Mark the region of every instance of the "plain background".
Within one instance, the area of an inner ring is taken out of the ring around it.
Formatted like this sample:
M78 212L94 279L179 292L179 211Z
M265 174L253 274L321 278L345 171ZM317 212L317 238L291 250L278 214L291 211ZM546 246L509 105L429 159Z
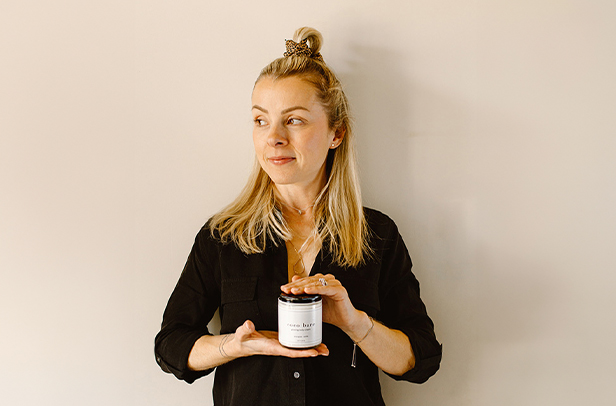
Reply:
M211 376L189 386L160 371L153 358L153 342L166 304L197 232L207 218L231 200L243 185L253 161L249 94L260 69L284 52L284 42L299 26L314 26L325 35L323 55L344 83L355 117L365 204L383 210L396 220L413 258L423 297L445 350L441 369L428 383L419 386L382 378L383 391L388 405L490 406L495 405L612 405L616 396L615 250L616 246L616 4L612 1L523 0L511 1L430 0L256 1L2 0L0 7L0 389L3 405L211 405Z

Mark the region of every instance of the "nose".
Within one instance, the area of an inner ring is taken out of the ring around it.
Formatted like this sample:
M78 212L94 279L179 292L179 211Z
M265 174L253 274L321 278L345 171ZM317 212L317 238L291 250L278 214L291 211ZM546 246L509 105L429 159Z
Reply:
M288 141L286 130L284 126L278 125L271 125L267 137L267 142L270 147L274 147L287 145Z

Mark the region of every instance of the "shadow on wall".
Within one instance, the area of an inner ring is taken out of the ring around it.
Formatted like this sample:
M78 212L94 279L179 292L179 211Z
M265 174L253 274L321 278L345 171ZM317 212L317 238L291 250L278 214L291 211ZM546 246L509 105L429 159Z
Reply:
M551 288L540 275L551 272L554 265L525 257L524 253L507 251L491 241L480 241L480 235L493 233L496 222L487 214L492 210L508 219L509 215L490 199L494 189L504 185L485 185L495 174L478 171L501 166L482 164L484 157L473 155L472 147L476 137L472 111L462 101L412 82L406 56L387 49L352 44L348 47L349 63L340 76L350 101L355 126L364 199L366 205L382 210L396 220L407 243L418 267L415 271L423 286L429 313L435 321L437 333L444 346L444 356L440 372L426 384L417 386L382 378L383 395L388 405L425 404L445 404L456 398L462 404L471 404L478 389L471 387L473 381L494 378L486 367L501 354L514 353L521 348L540 345L542 333L552 314L559 313L549 305L562 294L556 285ZM513 129L517 121L509 117L499 117L495 123ZM517 373L524 374L524 362L521 356L519 363L511 366ZM489 131L488 142L499 132ZM494 111L483 111L490 117L496 116ZM412 105L420 99L422 106ZM426 130L418 135L416 128ZM502 361L512 362L506 355Z
M348 71L339 75L349 99L357 143L360 173L365 204L383 211L395 218L397 209L408 203L409 195L408 179L404 177L407 167L407 140L404 136L409 133L407 114L410 109L409 83L405 83L405 76L399 70L399 56L389 50L361 45L350 44L348 54L354 58L348 65ZM387 203L395 199L394 205Z
M401 65L402 55L390 50L351 43L347 49L350 59L347 69L339 74L350 102L355 134L357 138L357 146L364 204L382 211L391 216L401 229L409 228L412 220L408 210L411 205L411 180L409 176L409 140L411 132L411 84L408 80L408 69ZM416 386L401 382L396 382L382 373L383 395L388 405L405 405L416 398Z

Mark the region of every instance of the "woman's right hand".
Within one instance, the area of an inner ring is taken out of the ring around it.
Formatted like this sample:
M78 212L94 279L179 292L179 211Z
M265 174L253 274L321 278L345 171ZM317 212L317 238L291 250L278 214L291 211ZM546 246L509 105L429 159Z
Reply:
M188 358L187 366L190 370L197 371L207 370L226 363L237 358L255 355L283 356L293 358L324 356L329 355L329 349L322 343L313 348L300 350L289 349L281 345L278 340L278 333L273 331L256 331L254 324L248 319L231 335L204 335L195 342Z
M327 356L330 352L323 342L316 347L308 349L293 349L287 348L281 345L278 340L278 332L272 331L256 331L254 324L248 319L244 324L237 328L235 333L223 343L222 350L229 358L237 358L246 356L259 355L281 356L293 358L309 357L313 357L321 355Z

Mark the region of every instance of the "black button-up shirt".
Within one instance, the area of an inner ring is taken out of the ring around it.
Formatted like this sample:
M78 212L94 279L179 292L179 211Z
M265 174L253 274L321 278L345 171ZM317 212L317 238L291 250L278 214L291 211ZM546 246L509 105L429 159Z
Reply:
M184 269L167 305L163 318L162 327L155 340L156 359L161 368L190 383L213 370L195 372L187 368L188 356L196 340L209 332L207 326L216 310L220 310L221 334L232 333L247 320L252 320L257 330L277 331L277 299L281 292L280 287L288 282L287 250L284 242L271 243L263 254L245 255L232 244L224 244L212 237L207 225L198 234ZM384 405L380 389L378 369L358 347L356 367L351 367L353 342L342 330L324 322L323 341L331 351L329 356L296 359L270 356L254 356L236 359L216 368L213 393L215 405L317 405L321 406L334 405ZM366 209L366 217L372 233L371 240L374 255L365 265L352 269L342 268L333 263L330 253L324 247L317 257L311 273L333 274L347 290L353 305L387 326L401 331L408 336L416 358L416 367L401 376L391 376L395 379L423 383L438 370L441 358L441 346L436 340L433 324L419 295L419 284L411 270L411 259L394 222L379 211Z

